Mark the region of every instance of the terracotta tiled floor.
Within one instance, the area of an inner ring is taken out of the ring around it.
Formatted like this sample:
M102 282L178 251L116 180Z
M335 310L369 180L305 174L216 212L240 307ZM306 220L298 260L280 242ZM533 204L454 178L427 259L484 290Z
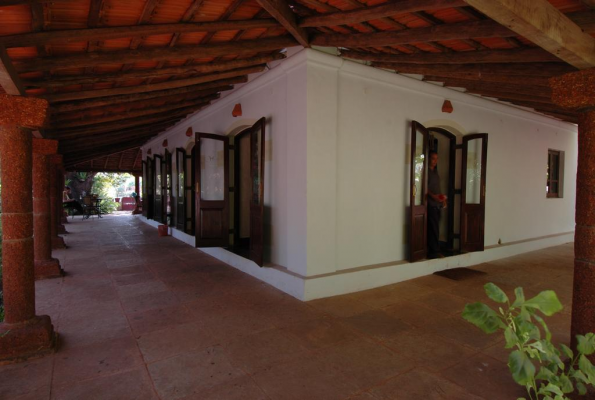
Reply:
M113 215L100 220L75 221L67 225L69 249L56 252L68 274L65 278L36 282L38 314L49 314L60 337L61 347L55 355L19 364L0 367L0 399L130 399L313 400L356 399L362 400L415 399L515 399L525 392L510 379L506 364L507 356L500 337L485 335L459 317L465 303L484 299L482 285L492 280L507 290L523 285L529 295L545 289L556 289L566 309L549 322L556 340L568 342L572 275L572 245L565 245L477 266L488 274L459 282L433 275L360 293L302 303L172 238L162 238L152 229L130 215Z

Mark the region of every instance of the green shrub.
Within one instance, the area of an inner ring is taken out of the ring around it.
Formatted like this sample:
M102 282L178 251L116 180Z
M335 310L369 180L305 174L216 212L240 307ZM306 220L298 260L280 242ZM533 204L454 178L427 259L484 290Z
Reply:
M499 307L497 312L482 302L467 304L463 312L463 318L489 334L502 330L506 344L504 348L513 349L509 356L508 365L513 378L518 384L526 387L529 399L536 400L570 400L566 395L576 391L581 395L587 394L587 385L595 385L595 368L587 357L595 353L595 336L592 332L586 335L577 335L577 345L576 353L562 343L557 348L551 341L551 334L543 317L538 312L546 316L550 316L562 310L562 306L554 291L544 291L530 299L526 300L522 288L515 288L515 301L511 304L508 295L493 283L487 283L484 287L488 297L497 303L506 304L505 308Z

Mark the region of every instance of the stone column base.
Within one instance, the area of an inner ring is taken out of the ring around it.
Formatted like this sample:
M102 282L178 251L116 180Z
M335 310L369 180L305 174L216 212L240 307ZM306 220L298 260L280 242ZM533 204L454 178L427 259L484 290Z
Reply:
M65 227L63 225L59 225L57 228L57 233L60 234L67 234L70 232L67 232Z
M53 237L52 240L52 249L63 249L67 248L63 238L58 236L59 237Z
M61 218L61 222L62 224L69 223L68 218L68 213L65 211L64 210Z
M39 280L46 279L62 277L64 274L63 270L58 259L53 258L49 260L35 260L34 262L35 280Z
M54 352L57 344L57 335L55 332L49 316L44 315L42 316L37 316L28 321L14 324L0 323L0 365L18 362L31 358L36 358Z

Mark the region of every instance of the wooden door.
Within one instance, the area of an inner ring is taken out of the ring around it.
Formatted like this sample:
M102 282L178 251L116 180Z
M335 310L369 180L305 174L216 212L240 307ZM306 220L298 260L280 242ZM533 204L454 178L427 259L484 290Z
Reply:
M250 213L250 259L260 266L263 266L264 250L264 174L265 152L265 131L266 119L263 117L250 128L250 166L251 186Z
M463 138L461 206L461 220L460 224L461 234L461 252L484 251L485 215L486 174L488 134L472 134Z
M196 154L195 166L196 170L195 176L196 180L196 224L195 233L196 247L227 247L229 243L229 144L228 137L204 133L196 133L196 142L195 146Z
M142 183L146 188L146 196L143 200L143 211L146 207L146 216L149 220L154 218L154 170L154 159L147 157L147 163L146 161L147 169L147 179Z
M164 212L164 217L163 221L169 226L175 226L174 213L173 185L173 165L172 154L166 150L164 159L163 172L164 175L162 181L164 184L163 190Z
M154 200L153 215L153 219L158 222L163 222L163 184L162 180L163 176L162 172L163 164L162 156L158 155L154 155Z
M409 261L412 262L426 258L427 254L427 173L428 143L429 132L425 127L416 121L412 121L411 128L410 200L409 250Z
M177 182L176 213L176 228L185 233L186 221L186 189L185 191L186 183L186 151L182 148L176 148L176 160Z
M142 201L146 203L147 199L147 185L148 169L147 162L143 160L142 163L142 193L138 193L139 196L142 196ZM142 209L142 215L147 218L147 207L143 206Z
M185 209L186 215L185 232L194 235L195 233L195 215L196 211L195 206L195 192L193 189L195 181L195 161L196 147L193 147L190 151L190 155L186 155L186 159L185 164L186 168L185 199L186 205Z

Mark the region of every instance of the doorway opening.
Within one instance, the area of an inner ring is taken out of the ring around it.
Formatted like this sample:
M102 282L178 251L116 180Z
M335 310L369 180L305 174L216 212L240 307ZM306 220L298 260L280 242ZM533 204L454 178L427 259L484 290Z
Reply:
M443 128L427 128L415 120L411 123L411 152L409 204L409 258L411 262L426 259L428 255L428 241L429 223L436 224L436 210L439 206L428 204L428 184L429 156L432 151L438 153L438 163L437 167L440 178L440 194L447 195L446 209L440 209L441 216L439 220L439 256L450 256L462 253L484 250L486 172L488 135L484 133L466 135L461 138L461 143L457 145L457 136ZM432 232L436 232L436 228L433 224ZM435 240L433 235L430 240Z
M440 183L441 193L447 194L447 206L441 209L441 217L439 223L439 239L440 253L446 256L452 256L459 253L457 245L458 240L457 236L458 228L455 223L455 209L460 206L460 199L456 197L456 179L457 174L456 151L456 136L452 133L444 129L428 127L429 135L429 151L438 153L438 162L437 169L440 179Z
M250 226L250 203L252 191L251 182L250 147L250 128L242 131L234 137L233 177L234 191L232 212L233 230L233 237L231 251L243 257L249 258L251 233Z

